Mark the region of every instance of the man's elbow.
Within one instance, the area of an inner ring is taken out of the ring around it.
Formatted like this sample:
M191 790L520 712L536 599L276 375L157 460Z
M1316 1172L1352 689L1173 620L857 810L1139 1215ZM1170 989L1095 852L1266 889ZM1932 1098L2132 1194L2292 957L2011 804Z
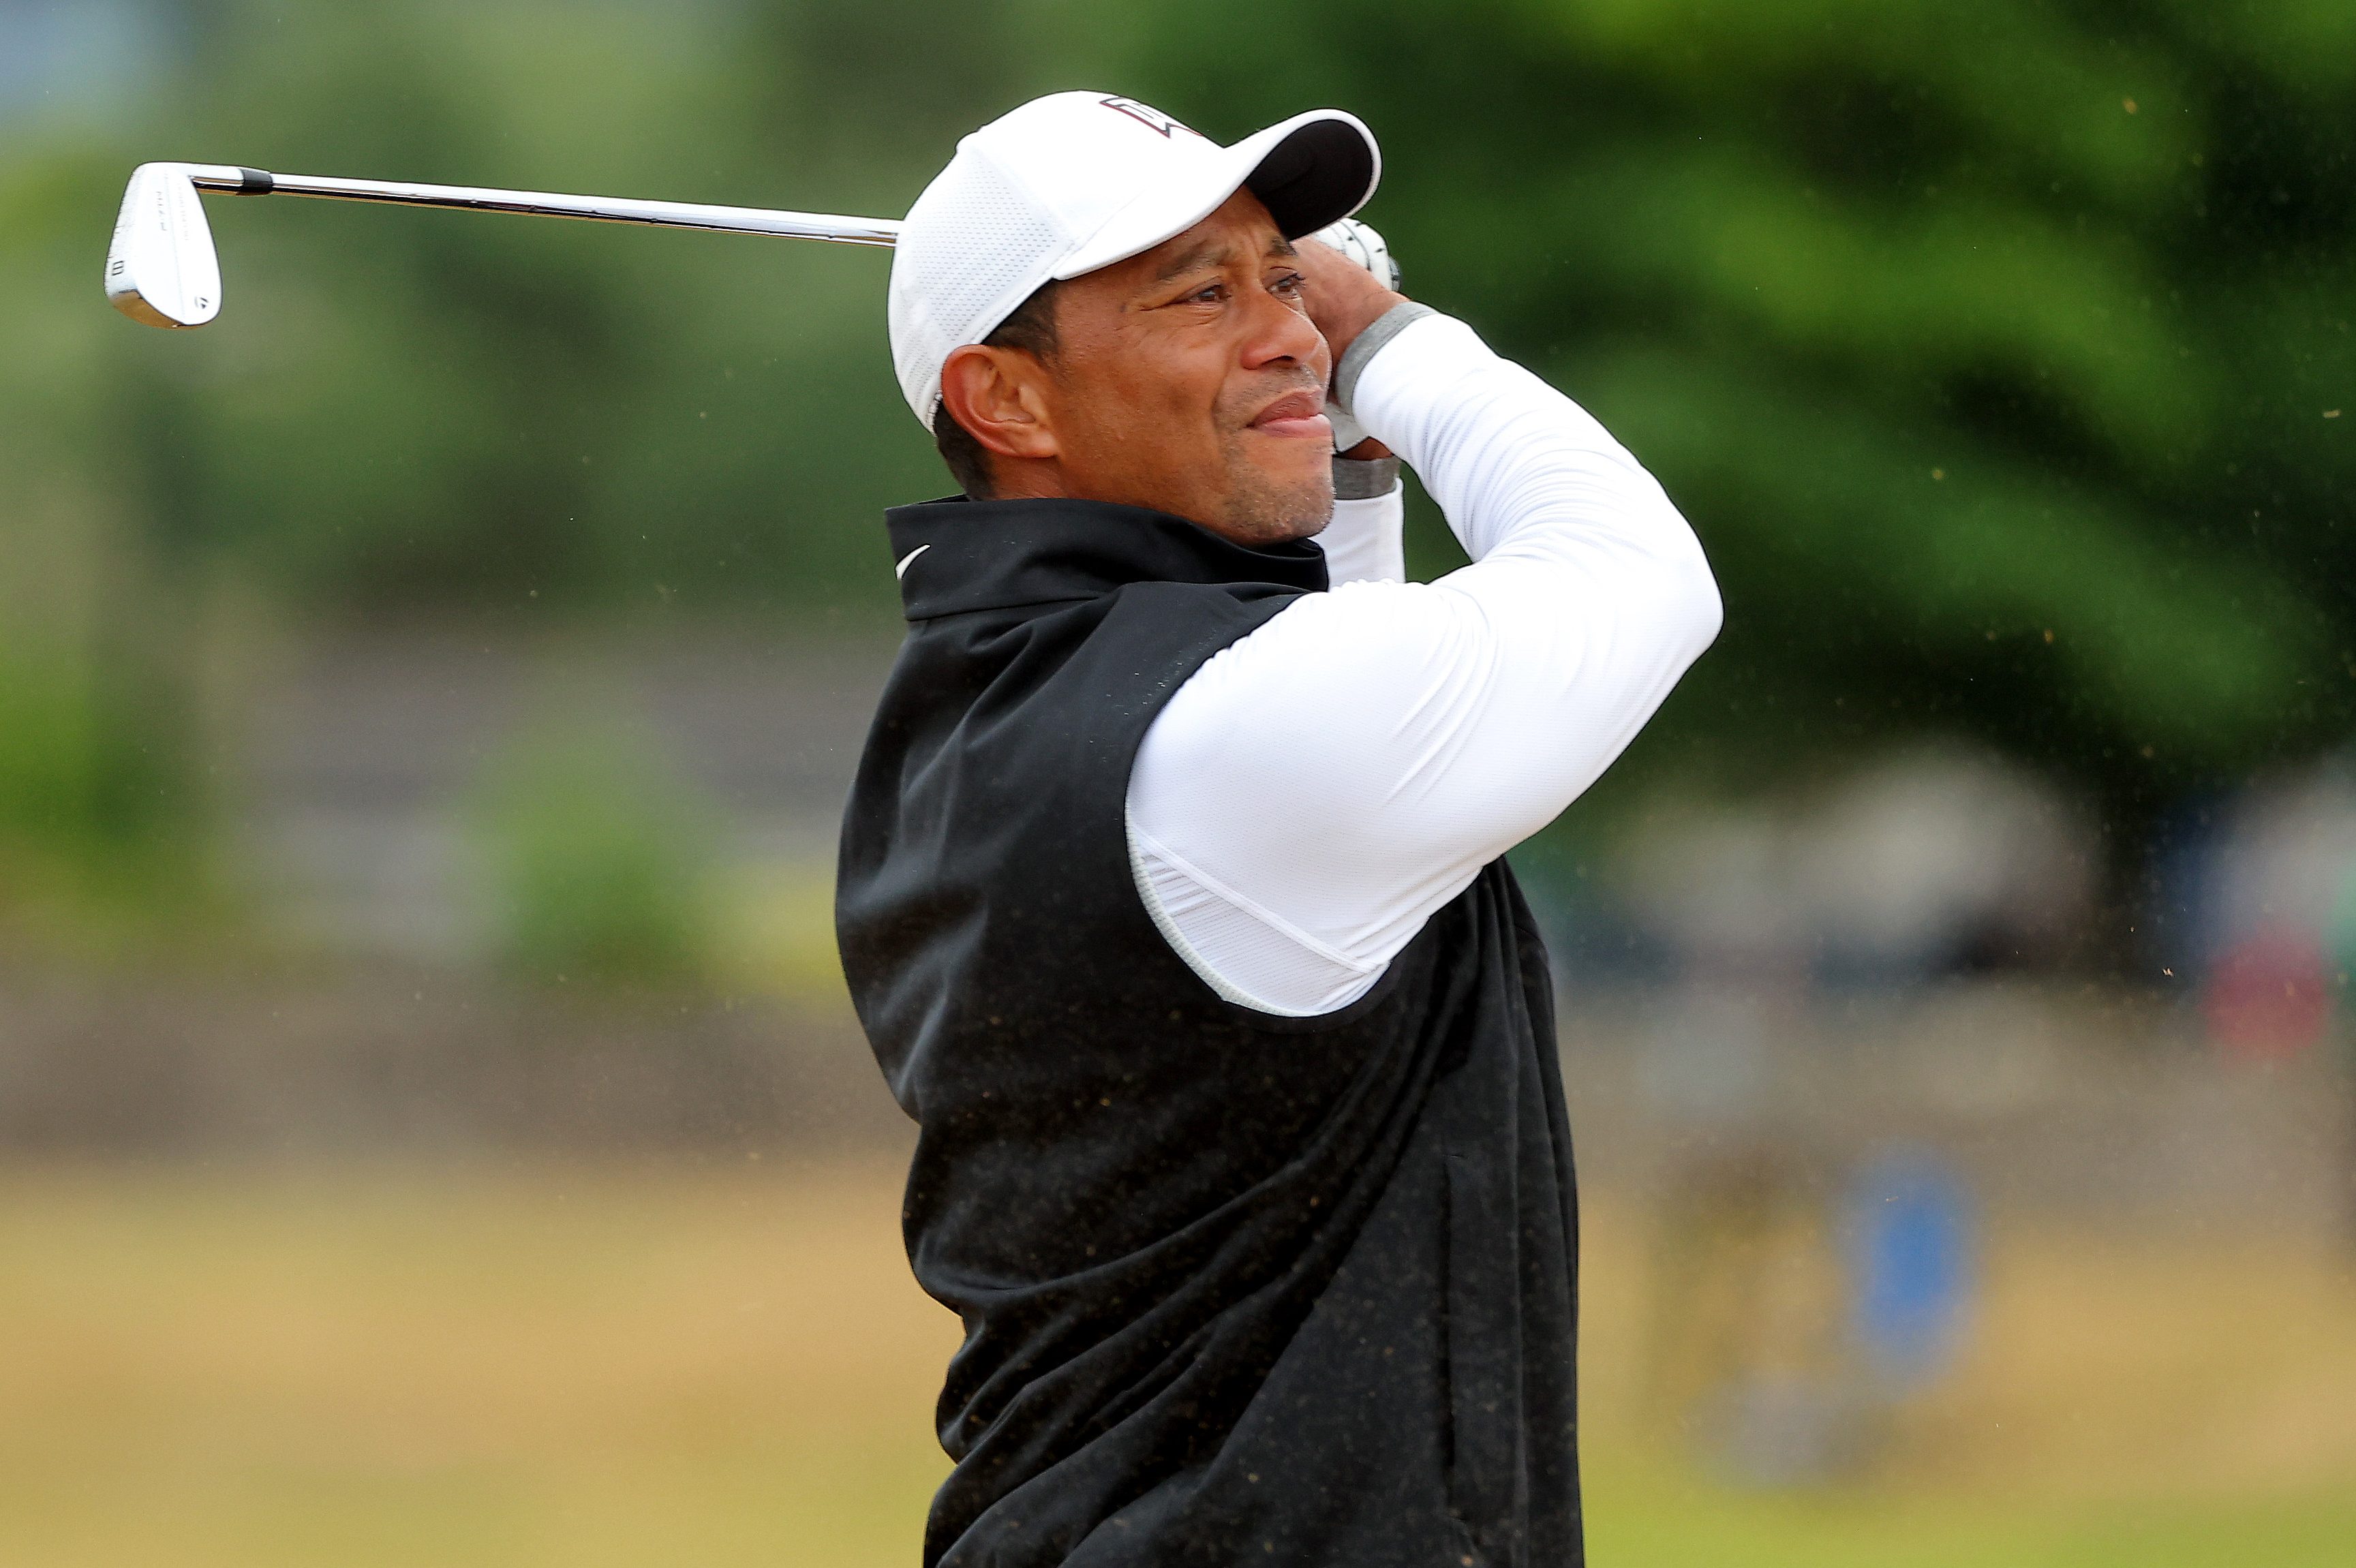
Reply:
M1655 481L1651 484L1654 505L1650 511L1649 547L1652 604L1683 666L1688 666L1712 645L1723 626L1724 610L1720 591L1700 539L1679 508Z
M1690 651L1687 658L1697 658L1713 644L1723 626L1724 608L1720 592L1708 562L1697 558L1687 576L1683 595L1685 622Z
M1700 544L1682 517L1677 517L1678 548L1665 553L1661 603L1662 613L1674 630L1686 663L1690 663L1712 645L1723 625L1724 611L1722 597L1714 574Z

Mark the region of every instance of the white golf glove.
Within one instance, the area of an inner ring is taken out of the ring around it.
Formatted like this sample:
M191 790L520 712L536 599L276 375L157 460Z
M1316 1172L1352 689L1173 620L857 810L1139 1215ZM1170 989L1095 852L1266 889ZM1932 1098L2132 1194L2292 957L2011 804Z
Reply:
M1345 218L1309 237L1335 250L1368 272L1389 289L1399 289L1400 272L1383 237L1367 224ZM1337 453L1349 451L1368 439L1367 433L1348 411L1329 399L1325 411L1333 428L1333 447Z

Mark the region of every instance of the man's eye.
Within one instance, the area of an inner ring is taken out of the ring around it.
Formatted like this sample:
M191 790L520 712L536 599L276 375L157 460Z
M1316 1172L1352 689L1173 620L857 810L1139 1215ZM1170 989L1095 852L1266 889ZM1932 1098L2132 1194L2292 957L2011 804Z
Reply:
M1302 275L1298 272L1290 272L1276 281L1271 286L1273 292L1284 294L1298 293L1301 289L1305 281Z
M1226 297L1226 284L1214 283L1188 296L1188 303L1218 303Z

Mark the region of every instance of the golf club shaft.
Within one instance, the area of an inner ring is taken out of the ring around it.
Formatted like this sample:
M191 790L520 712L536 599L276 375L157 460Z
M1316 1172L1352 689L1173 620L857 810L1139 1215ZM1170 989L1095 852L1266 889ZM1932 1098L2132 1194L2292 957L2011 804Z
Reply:
M435 208L516 213L648 226L768 235L883 247L894 244L900 225L892 220L664 201L273 174L255 169L198 169L190 176L198 189L241 195L288 195Z

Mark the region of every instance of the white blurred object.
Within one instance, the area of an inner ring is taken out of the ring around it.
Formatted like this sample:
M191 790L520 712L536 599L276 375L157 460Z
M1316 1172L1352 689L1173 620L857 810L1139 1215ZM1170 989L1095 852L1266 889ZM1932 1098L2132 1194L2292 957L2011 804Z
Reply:
M2033 775L1986 757L1938 748L1895 757L1852 776L1801 824L1794 843L1794 887L1829 955L1870 965L1905 965L1963 957L1976 944L1999 950L1979 955L2001 959L2049 953L2067 942L2094 891L2092 837L2083 821Z
M1711 968L1787 968L1799 962L1805 937L1794 917L1788 885L1788 842L1783 827L1769 811L1762 807L1691 806L1659 811L1642 826L1623 855L1621 875L1642 922Z
M2227 809L2207 857L2198 939L2211 957L2265 930L2290 930L2328 942L2356 875L2356 779L2345 761L2324 765L2307 774L2267 781L2253 786Z
M2083 816L2033 774L1960 748L1933 745L1871 763L1812 799L1791 804L1688 808L1658 816L1634 837L1622 861L1625 882L1642 920L1689 954L1715 966L1793 968L1820 958L1864 970L1920 970L1966 962L2050 957L2068 944L2094 891L2093 837Z
M1308 237L1335 250L1396 292L1400 287L1400 272L1385 239L1370 226L1354 219L1344 219ZM1325 410L1333 431L1333 449L1338 453L1346 453L1368 439L1367 433L1346 409L1330 400Z

